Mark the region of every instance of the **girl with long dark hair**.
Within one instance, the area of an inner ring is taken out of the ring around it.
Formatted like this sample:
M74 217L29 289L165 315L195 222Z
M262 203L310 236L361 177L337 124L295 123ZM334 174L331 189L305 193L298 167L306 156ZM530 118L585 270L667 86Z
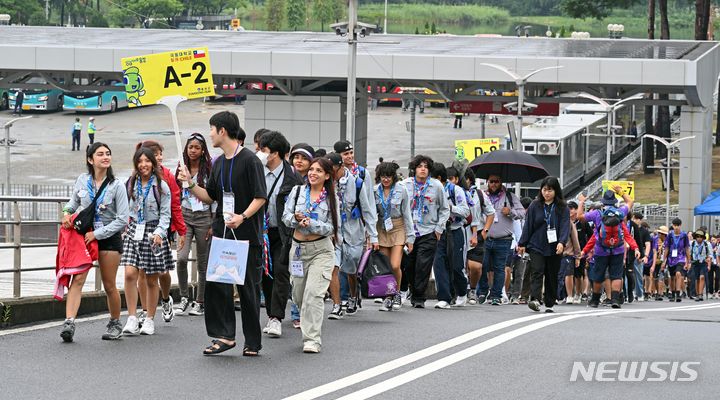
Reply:
M97 198L93 230L85 234L85 243L97 241L99 253L99 270L95 273L101 273L103 286L106 293L110 319L106 333L101 337L105 340L119 339L123 328L119 321L121 305L120 295L116 287L115 280L123 248L122 233L127 223L129 212L125 188L121 181L115 177L111 166L112 154L108 145L97 142L87 147L86 155L87 172L80 175L76 181L71 198L63 209L64 216L62 222L63 229L72 229L72 215L81 210L86 208ZM75 320L81 302L82 290L88 271L72 276L66 302L66 319L61 332L62 339L66 342L72 342L75 330ZM105 180L109 180L107 186L99 194L98 191Z
M527 305L534 311L539 311L544 278L544 302L547 312L552 312L557 299L557 290L558 274L561 260L570 232L570 215L557 177L548 176L542 181L538 195L528 208L522 235L518 243L518 253L522 256L527 249L530 256L531 280L531 300Z
M155 333L154 318L160 293L159 280L160 275L174 268L167 236L167 232L170 225L170 188L162 178L163 174L152 151L148 148L142 147L135 152L133 159L134 170L128 185L129 191L130 224L123 240L123 254L120 263L125 266L125 285L127 306L129 316L122 333L133 335L138 334L151 335ZM136 315L138 296L138 279L141 274L144 278L146 293L144 301L147 308L147 317L140 328Z
M328 288L335 263L334 243L341 243L339 226L340 212L334 188L333 167L331 162L324 158L317 158L312 161L307 177L307 183L295 187L291 192L286 203L282 220L289 227L294 229L293 240L289 255L291 276L293 287L293 299L300 309L301 319L301 329L303 336L303 352L308 353L318 353L321 349L321 332L324 308L324 296Z
M399 289L402 276L401 265L404 245L408 247L408 252L412 251L415 236L410 205L410 200L406 190L398 184L399 179L397 172L399 165L393 162L381 162L376 168L376 174L375 201L379 218L377 225L379 250L389 258ZM401 306L401 297L399 292L394 296L385 298L379 311L399 310Z
M204 294L210 236L212 235L212 213L211 206L204 203L195 196L187 189L182 189L182 213L187 229L185 240L186 245L178 251L177 270L181 298L179 308L175 310L180 316L187 312L191 315L204 315ZM192 182L203 188L207 186L212 166L211 159L205 139L201 133L192 133L187 141L183 153L184 162L190 173ZM193 237L196 241L196 255L198 270L198 284L195 300L190 303L188 285L188 260ZM179 168L176 172L176 180L180 171ZM182 183L178 181L178 185L182 187Z

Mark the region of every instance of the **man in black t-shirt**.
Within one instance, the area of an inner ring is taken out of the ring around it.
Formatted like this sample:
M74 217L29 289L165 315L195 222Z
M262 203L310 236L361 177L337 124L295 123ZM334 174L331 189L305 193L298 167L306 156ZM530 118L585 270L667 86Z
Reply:
M224 154L214 163L208 183L205 189L191 183L189 188L195 196L205 203L217 202L217 210L212 226L213 236L249 241L249 248L244 285L236 287L240 296L242 326L244 337L243 356L257 356L261 348L261 328L259 318L259 301L262 270L261 260L263 220L262 215L267 196L263 165L254 152L242 146L246 136L239 124L238 117L233 113L225 111L213 115L210 120L210 137L213 147L221 148ZM205 298L205 320L208 336L215 338L202 354L206 355L219 354L236 346L235 334L236 324L232 285L208 281L206 285ZM185 181L190 175L185 167L178 179Z
M635 287L634 293L635 297L638 301L643 301L647 300L644 288L643 272L644 266L648 261L652 239L649 231L641 226L644 217L642 213L638 212L634 212L632 215L633 237L637 244L641 254L641 260L633 259L633 268Z

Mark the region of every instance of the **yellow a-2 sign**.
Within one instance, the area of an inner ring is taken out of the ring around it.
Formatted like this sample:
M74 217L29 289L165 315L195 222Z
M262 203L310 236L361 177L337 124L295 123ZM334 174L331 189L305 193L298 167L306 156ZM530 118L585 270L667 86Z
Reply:
M139 107L145 105L155 104L163 97L175 95L179 95L189 99L215 95L210 64L209 52L206 46L153 54L123 58L121 62L123 73L123 78L127 95L128 107Z
M465 159L471 162L476 158L483 154L500 149L500 138L487 138L485 139L459 140L455 141L456 160L461 160Z
M612 190L616 186L620 186L631 199L635 200L634 181L616 181L602 180L602 188L603 192L607 191L608 189ZM616 197L620 200L622 200L622 196L616 194Z

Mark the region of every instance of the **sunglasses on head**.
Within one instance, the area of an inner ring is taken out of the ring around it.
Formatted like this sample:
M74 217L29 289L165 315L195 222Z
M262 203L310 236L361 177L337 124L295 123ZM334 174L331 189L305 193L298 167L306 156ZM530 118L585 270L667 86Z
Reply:
M200 134L198 133L194 133L189 136L189 139L196 139L200 141L205 142L205 138Z

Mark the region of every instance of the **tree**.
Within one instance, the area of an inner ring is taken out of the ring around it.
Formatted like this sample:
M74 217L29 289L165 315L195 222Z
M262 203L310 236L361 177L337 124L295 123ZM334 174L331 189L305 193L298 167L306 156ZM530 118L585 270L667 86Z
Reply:
M281 30L284 22L287 11L286 2L285 0L266 0L266 21L268 30L273 31L277 31Z
M587 18L592 17L600 20L608 16L613 8L628 8L638 0L561 0L560 5L561 11L566 15L575 18Z
M183 4L178 0L126 0L121 4L124 9L133 10L135 19L142 25L145 23L147 18L156 18L161 19L165 18L169 19L179 14L183 9Z
M0 14L9 14L11 17L11 23L17 23L28 24L29 21L32 15L38 12L42 12L43 10L40 4L37 0L0 0Z
M288 17L288 25L291 29L296 30L299 28L303 27L307 19L306 14L306 4L305 0L289 0L288 3L287 15Z
M708 35L710 15L710 10L711 0L695 0L696 17L695 18L695 40L708 40Z
M324 28L326 23L333 21L336 17L336 8L337 1L331 0L313 0L313 7L312 11L313 17L321 23L321 31L324 32Z
M654 174L655 169L650 167L654 165L655 161L654 154L654 146L655 144L653 140L643 140L643 169L645 174ZM655 0L648 0L648 39L653 40L655 37ZM645 134L654 134L653 106L647 105L644 112L645 130ZM648 98L652 99L653 95L648 93Z

